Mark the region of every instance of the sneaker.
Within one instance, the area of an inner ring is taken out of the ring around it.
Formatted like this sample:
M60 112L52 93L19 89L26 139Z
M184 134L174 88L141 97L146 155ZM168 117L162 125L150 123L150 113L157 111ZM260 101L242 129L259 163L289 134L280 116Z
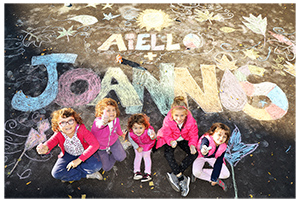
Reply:
M184 178L184 180L180 181L179 184L181 191L181 196L185 197L186 196L187 196L189 192L190 178L190 177L183 176Z
M150 174L147 173L146 172L141 180L141 182L146 182L152 180L152 178Z
M226 193L227 189L227 186L226 185L222 180L218 179L217 183Z
M138 172L134 173L134 175L133 179L135 180L139 180L143 178L143 174L142 176L141 172Z
M98 172L94 172L96 173L88 174L87 173L86 178L89 179L94 179L103 180L103 176Z
M171 173L167 173L166 177L167 177L168 180L171 185L171 186L176 192L180 192L180 188L178 183L179 183L178 179L175 174Z

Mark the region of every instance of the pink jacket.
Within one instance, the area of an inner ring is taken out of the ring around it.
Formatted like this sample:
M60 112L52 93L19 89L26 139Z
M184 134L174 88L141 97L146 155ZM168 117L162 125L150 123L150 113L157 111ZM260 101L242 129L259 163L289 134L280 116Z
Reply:
M155 139L153 140L149 137L148 132L149 129L153 130L154 131L153 127L152 126L148 126L150 127L144 131L144 133L140 136L138 136L132 132L132 130L131 129L129 134L132 139L138 146L143 148L143 151L149 151L153 147L155 143Z
M198 158L203 157L204 157L201 152L201 148L200 148L202 140L204 137L208 139L209 143L209 146L213 148L211 149L210 149L207 156L210 156L215 153L216 147L216 145L212 137L212 136L207 133L203 135L202 135L199 140L196 149L197 147L198 153ZM219 147L217 151L216 150L215 158L217 158L219 157L226 151L227 145L228 144L224 143L220 145L219 146Z
M78 129L77 134L77 136L84 148L85 149L83 153L78 157L83 161L84 161L94 154L98 149L99 148L99 144L93 135L89 130L87 130L84 124L81 124ZM61 152L58 157L61 158L65 153L64 145L65 139L61 132L59 132L52 135L52 136L49 140L44 143L44 144L48 146L49 150L49 152L58 144L61 150Z
M172 140L177 140L180 136L184 139L188 141L188 145L190 146L192 145L196 146L197 145L198 137L198 129L196 121L193 117L190 111L188 111L188 115L187 115L185 123L184 122L183 127L180 132L180 130L177 125L177 123L173 120L172 115L170 110L167 115L164 119L162 128L158 131L157 136L157 141L156 148L158 148L164 145L165 144L169 144L167 145L171 146L170 143Z
M101 120L101 117L97 117L94 121L93 125L91 129L92 134L95 136L98 141L100 145L99 149L102 150L104 150L108 148L114 144L117 140L119 136L122 136L123 132L122 132L119 120L119 118L115 118L113 121L113 128L111 133L108 125L102 125L99 129L96 125L96 121L99 120Z

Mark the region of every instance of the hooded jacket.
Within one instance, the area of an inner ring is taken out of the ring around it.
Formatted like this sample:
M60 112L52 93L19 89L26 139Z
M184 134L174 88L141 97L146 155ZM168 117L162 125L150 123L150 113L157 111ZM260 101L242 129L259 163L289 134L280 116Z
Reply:
M135 135L131 129L129 134L131 138L138 146L143 148L143 151L148 151L153 147L155 143L155 139L153 140L149 137L148 133L149 129L153 130L154 131L153 127L151 126L149 126L149 128L145 130L143 134L141 136L137 136L136 133Z
M187 140L189 146L193 145L195 146L197 145L198 137L198 129L196 121L189 110L187 110L188 114L187 113L186 119L181 129L177 126L177 123L173 120L172 113L172 108L168 113L166 117L164 119L162 128L158 131L157 136L157 141L156 148L158 148L164 145L164 144L168 144L171 147L170 142L174 140L176 141L180 136L185 140Z

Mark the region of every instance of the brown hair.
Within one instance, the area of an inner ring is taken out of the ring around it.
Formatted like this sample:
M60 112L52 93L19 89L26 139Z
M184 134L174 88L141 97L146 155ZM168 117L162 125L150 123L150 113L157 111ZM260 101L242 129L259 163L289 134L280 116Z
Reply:
M59 126L58 119L60 118L64 118L73 117L77 123L78 125L83 124L83 122L79 114L76 112L71 108L65 108L58 110L54 111L51 115L52 118L51 123L52 129L54 132L58 132L59 130Z
M103 99L97 103L96 107L95 108L95 117L101 117L103 115L103 111L107 106L111 106L115 107L116 111L116 116L117 118L120 114L120 111L118 107L118 105L116 101L110 98L105 98Z
M230 138L231 134L230 128L226 125L222 123L217 122L216 124L215 122L207 132L208 133L210 134L208 135L213 135L213 134L218 128L224 130L225 134L227 137L226 141L224 142L227 144Z
M147 115L140 113L138 114L134 114L130 117L128 121L127 130L130 131L135 123L139 124L139 125L143 124L145 127L145 129L148 129L150 125L149 121L149 117Z

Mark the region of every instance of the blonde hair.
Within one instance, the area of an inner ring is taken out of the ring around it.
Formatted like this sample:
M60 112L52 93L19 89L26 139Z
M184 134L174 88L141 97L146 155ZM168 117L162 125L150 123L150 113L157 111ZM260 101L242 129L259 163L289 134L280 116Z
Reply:
M57 110L52 113L51 116L52 117L51 124L53 132L58 132L59 130L59 124L58 122L59 118L64 118L73 117L77 123L78 125L83 124L83 122L79 114L76 112L71 108L62 108L64 109Z
M110 98L105 98L103 99L97 103L96 107L95 108L95 117L101 117L103 115L103 111L107 106L111 106L115 107L116 111L116 116L117 118L120 114L120 111L118 107L118 105L116 101Z
M173 114L176 109L177 110L184 110L186 111L186 115L188 114L187 103L184 97L182 96L176 96L173 101L173 102L171 106L171 112L173 117Z

